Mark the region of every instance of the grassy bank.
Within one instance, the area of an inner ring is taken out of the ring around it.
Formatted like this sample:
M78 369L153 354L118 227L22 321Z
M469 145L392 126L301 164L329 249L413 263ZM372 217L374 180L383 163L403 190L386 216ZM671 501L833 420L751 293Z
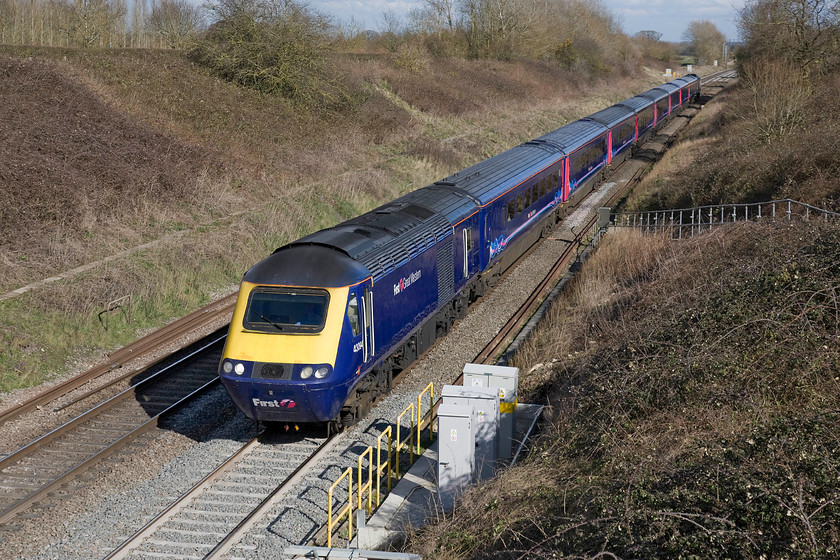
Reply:
M0 88L10 101L3 111L5 160L0 165L0 179L13 187L0 192L3 268L0 291L7 291L156 240L157 245L0 304L0 392L36 385L136 338L140 333L188 313L235 286L245 269L287 241L347 218L616 101L660 80L646 76L589 82L567 80L569 74L548 63L436 59L419 69L404 69L395 55L340 56L344 79L356 102L339 110L310 111L282 99L236 87L215 78L174 51L3 48ZM115 318L107 332L97 318L107 301L128 295L132 298L132 323L126 324Z
M677 244L629 235L610 235L553 312L553 317L515 359L523 372L520 399L550 405L542 434L528 460L466 494L453 516L424 530L411 540L410 549L426 558L824 558L834 555L840 545L840 492L837 485L840 461L834 451L840 442L838 329L838 226L822 225L798 227L746 224Z
M467 491L455 512L411 537L407 549L428 559L641 558L826 558L836 556L840 547L839 435L840 339L838 224L746 224L727 227L688 240L670 241L622 232L610 234L551 310L544 324L513 360L520 369L520 399L549 406L541 434L529 459L488 482ZM627 203L632 210L664 209L789 197L836 211L840 192L835 180L836 105L823 106L834 94L835 76L826 76L791 103L784 88L766 89L755 79L709 103Z

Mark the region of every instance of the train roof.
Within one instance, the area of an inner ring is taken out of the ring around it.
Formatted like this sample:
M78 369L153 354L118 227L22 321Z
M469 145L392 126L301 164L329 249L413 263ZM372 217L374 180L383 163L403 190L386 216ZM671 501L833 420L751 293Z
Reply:
M607 128L602 124L593 120L583 119L571 123L563 127L538 138L533 142L545 142L556 146L566 154L570 154L588 143L600 134L607 132Z
M652 105L653 101L648 97L639 96L635 96L617 104L620 106L627 107L631 109L637 113Z
M640 97L646 97L656 102L657 102L669 96L673 89L665 89L663 83L663 86L651 89L644 93L640 94L639 98Z
M316 232L279 249L274 253L279 253L291 248L303 246L321 246L339 251L362 264L375 279L388 273L404 262L431 247L441 239L452 235L452 226L446 218L433 210L409 200L397 199L364 214L333 227Z
M256 284L310 287L340 287L352 285L362 281L370 275L367 269L360 263L352 259L344 253L333 248L316 245L301 245L299 246L287 246L254 265L245 273L243 280Z
M450 189L465 193L483 206L487 204L511 188L524 181L562 158L563 154L559 147L545 143L530 142L515 147L481 162L435 183L432 187Z
M673 80L669 83L681 88L692 84L699 81L699 77L694 74L690 74Z
M456 224L478 210L479 200L459 187L442 181L438 182L420 189L411 192L398 199L394 202L403 202L420 205L444 216L450 224Z
M692 73L691 74L687 74L681 77L674 80L671 82L675 82L682 81L691 83L695 82L700 81L700 77L696 74Z
M629 118L633 117L635 115L635 111L625 106L619 105L614 105L612 106L597 112L581 120L593 120L609 128L613 128Z

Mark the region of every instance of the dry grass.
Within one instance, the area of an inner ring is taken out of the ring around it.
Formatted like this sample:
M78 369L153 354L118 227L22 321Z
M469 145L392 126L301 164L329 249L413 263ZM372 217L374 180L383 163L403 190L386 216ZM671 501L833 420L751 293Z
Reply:
M567 75L546 64L424 59L410 69L399 55L335 55L334 64L342 69L347 91L353 91L354 105L322 111L303 111L283 99L241 89L219 80L172 51L23 48L4 47L0 67L0 92L3 96L0 182L14 187L0 190L0 240L0 291L9 290L154 240L161 241L155 247L0 306L4 319L0 324L0 390L30 385L67 368L68 357L79 355L75 345L94 355L132 339L135 333L191 311L220 291L230 290L247 267L287 241L352 216L590 112L584 81L570 87ZM137 306L133 323L105 332L95 317L106 301L129 294ZM598 107L649 85L647 80L623 79L609 86Z
M791 198L832 210L840 209L840 188L836 180L840 167L836 155L840 145L838 138L840 115L838 111L837 94L840 77L831 76L811 86L789 79L790 68L768 65L748 75L745 86L715 98L684 135L685 140L672 149L671 162L665 171L652 174L629 205L635 209L665 209L724 203L758 202L779 198Z
M549 404L541 437L527 462L466 493L462 505L448 518L423 530L410 541L409 549L428 558L738 558L785 557L820 558L833 555L840 543L840 492L836 486L840 391L838 269L837 225L805 227L739 226L701 238L673 243L630 235L610 236L555 307L559 308L515 361L522 371L520 399Z

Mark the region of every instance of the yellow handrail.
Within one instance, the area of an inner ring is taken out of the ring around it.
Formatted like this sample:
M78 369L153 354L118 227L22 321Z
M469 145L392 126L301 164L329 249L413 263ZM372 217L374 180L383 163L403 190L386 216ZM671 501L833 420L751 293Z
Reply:
M388 437L388 447L387 460L384 468L387 468L387 488L390 493L391 487L392 446L393 444L392 429L390 425L377 437L377 486L376 490L377 496L377 507L381 504L380 484L383 467L382 463L381 448L382 439L386 434Z
M406 438L411 441L409 445L410 453L410 462L414 463L414 436L415 408L414 403L411 403L398 417L397 421L396 440L396 477L400 479L400 452L405 444L401 438L401 421L405 414L410 412L411 426L409 430L409 438Z
M377 508L381 503L381 478L384 472L387 476L387 488L390 493L392 485L392 468L395 468L396 479L400 478L400 451L408 447L412 464L415 459L415 450L420 455L420 434L427 424L430 428L430 438L432 432L431 428L434 418L434 388L432 382L418 396L417 403L412 403L398 416L396 426L396 439L392 425L387 426L377 438L376 451L376 466L374 470L373 447L369 446L358 458L357 492L356 497L357 509L361 510L367 494L367 504L366 509L369 515L372 510L373 476L376 475L376 494ZM348 541L353 539L353 467L348 467L328 490L328 502L327 546L332 548L332 535L335 528L347 517L348 527ZM342 481L347 478L348 503L334 516L333 511L333 491ZM422 397L429 393L429 419L421 420ZM410 425L407 438L403 442L401 433L403 418L409 413ZM384 461L381 447L386 435L388 439L387 457ZM364 461L367 457L367 482L364 481ZM417 441L415 448L415 430Z
M358 504L357 509L361 510L363 505L365 491L367 494L367 505L366 509L368 516L372 510L373 456L372 458L373 450L370 446L358 457L358 483L357 487L358 499ZM367 483L363 484L363 461L366 455L368 459L368 472Z
M432 439L433 435L431 427L433 421L434 409L434 386L431 381L428 386L418 395L417 404L417 433L416 444L417 454L420 455L421 439L421 433L427 424L430 428L429 431L430 439ZM428 392L429 394L429 417L428 422L425 421L422 412L422 396Z
M352 512L352 468L349 466L330 488L328 494L328 515L327 538L327 547L332 548L331 541L334 526L339 524L346 514L348 521L348 542L352 540L353 527ZM333 490L346 476L348 483L348 504L337 514L337 518L333 521Z

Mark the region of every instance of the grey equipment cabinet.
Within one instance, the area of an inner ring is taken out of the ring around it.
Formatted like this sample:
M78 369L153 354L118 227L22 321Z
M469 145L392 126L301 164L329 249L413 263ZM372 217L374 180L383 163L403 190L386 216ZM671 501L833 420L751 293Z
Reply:
M518 401L518 381L519 369L514 367L467 363L463 370L463 386L468 387L486 387L499 389L500 403L500 426L498 455L499 459L509 459L512 455L516 408Z
M499 389L447 385L443 387L441 396L443 404L465 407L475 410L474 443L475 448L474 481L486 480L494 475L498 453L498 438L500 418L499 413Z

